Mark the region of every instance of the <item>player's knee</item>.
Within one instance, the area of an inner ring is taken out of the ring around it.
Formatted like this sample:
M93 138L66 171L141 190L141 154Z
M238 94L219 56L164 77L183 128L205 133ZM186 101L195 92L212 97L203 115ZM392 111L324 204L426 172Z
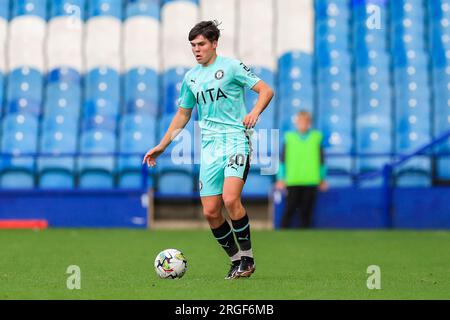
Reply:
M220 207L208 207L203 209L203 213L204 217L208 220L212 220L217 219L220 217L221 213Z
M240 198L239 196L231 195L224 195L223 198L224 205L228 211L232 211L238 209L239 209L240 205L241 205Z

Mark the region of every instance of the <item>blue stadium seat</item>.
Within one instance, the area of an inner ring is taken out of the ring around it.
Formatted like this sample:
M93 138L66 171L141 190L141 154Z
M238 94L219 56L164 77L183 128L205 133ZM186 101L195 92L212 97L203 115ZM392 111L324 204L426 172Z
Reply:
M384 51L370 50L364 50L360 49L354 53L355 65L357 67L367 67L374 66L380 68L385 68L390 65L390 57L388 53Z
M279 92L279 99L289 99L295 97L299 97L304 98L309 97L313 98L313 83L312 79L280 79L278 84ZM293 72L298 69L293 68Z
M366 85L362 84L356 86L356 95L357 101L365 101L370 100L374 98L380 101L388 101L392 93L390 84L387 82L381 82L373 81Z
M37 134L38 130L38 124L39 119L34 115L30 113L13 113L5 116L2 120L2 130L3 134L8 134L13 133L17 131L26 132L32 134Z
M351 96L337 95L333 97L327 96L323 97L319 96L318 103L318 113L322 116L333 114L346 116L350 117L352 112L352 100Z
M278 86L279 90L279 94L278 98L281 99L304 98L304 99L309 98L313 98L314 94L314 87L312 81L298 80L288 81L280 82Z
M360 175L364 175L370 173L375 174L373 173L379 172L383 170L384 165L391 162L391 158L388 156L380 156L373 155L369 156L361 156L356 159L356 170ZM382 175L381 176L373 177L369 179L367 178L358 180L358 186L363 188L372 187L381 187L384 183Z
M390 38L392 39L391 49L394 53L403 51L406 52L409 50L426 50L427 44L422 37L419 36L413 31L408 32L410 33L398 35L394 35Z
M450 130L450 91L446 86L440 90L438 88L434 87L434 136L436 137ZM450 144L446 143L438 147L440 149L442 148L443 150L450 151Z
M161 195L170 196L187 196L192 195L195 190L194 175L193 177L192 167L182 168L180 165L179 169L175 169L165 170L160 171L157 180L157 190ZM178 186L174 190L173 186Z
M21 99L7 101L5 112L6 114L17 113L30 113L36 115L36 116L40 115L41 105L35 101L27 99L28 98L19 98Z
M445 18L450 19L450 5L447 0L437 0L435 1L428 1L426 2L428 9L429 15L430 17L434 17L438 21L441 19Z
M433 48L431 53L431 58L432 64L434 68L442 68L450 65L450 50L441 48L442 49L437 49Z
M391 5L391 22L394 24L402 24L406 29L417 24L422 24L423 26L424 19L426 15L426 11L424 8L424 4L419 2L405 2L401 8L395 5ZM399 4L403 1L399 1L398 0Z
M391 119L384 113L377 113L373 112L373 113L362 114L357 116L356 125L356 150L361 153L392 153L392 126Z
M195 185L193 177L194 173L194 159L193 157L195 149L194 144L194 122L191 120L184 129L169 146L164 153L157 161L157 173L158 177L157 190L163 194L172 194L174 193L186 195L191 194L194 190ZM163 116L160 120L160 124L158 130L158 140L160 140L166 131L173 117L173 114L163 115ZM175 192L173 189L173 185L179 186Z
M1 153L10 155L2 158L0 164L0 186L4 188L34 188L34 169L35 161L33 157L20 155L34 153L37 151L37 119L30 115L20 114L7 116L2 123L3 130L1 140L0 154Z
M253 166L248 174L246 182L243 189L242 194L245 197L260 197L265 198L269 197L271 191L273 187L274 181L274 175L262 175L259 169Z
M395 171L396 185L400 187L427 187L431 186L431 158L424 156L420 156L412 159L408 161L397 169Z
M199 4L199 0L160 0L161 4L164 5L169 4L167 3L174 2L183 1L190 2L197 5Z
M324 134L324 139L329 139L328 147L341 150L340 152L348 152L351 150L352 140L352 136L351 132L353 127L351 114L345 111L349 109L348 107L339 110L339 108L326 110L319 110L318 119L319 126Z
M47 85L46 90L46 98L44 106L44 112L46 115L53 114L61 114L78 118L80 114L82 97L81 88L78 84L74 84L65 82L53 82Z
M75 156L58 156L63 153L74 154L77 152L77 135L73 132L72 128L66 127L44 130L41 137L40 152L46 154L38 159L39 188L46 189L74 188L75 164ZM50 156L51 155L55 155L55 157Z
M97 68L89 71L85 78L85 100L93 100L104 99L116 103L120 103L120 92L121 94L120 85L120 77L119 73L115 70L111 68Z
M1 5L0 6L0 18L4 19L4 20L8 21L10 16L10 9L9 2Z
M392 106L391 99L389 95L378 97L376 94L371 96L363 96L359 98L357 96L356 105L356 112L359 116L361 114L372 113L378 114L380 115L391 114Z
M344 0L323 1L315 1L316 18L320 21L327 18L331 17L342 20L347 20L350 16L348 4L348 1Z
M69 132L75 136L78 134L78 125L79 119L70 116L66 116L62 113L58 114L57 112L53 114L46 114L42 120L42 132L61 131Z
M96 115L84 117L81 122L81 131L84 132L92 130L104 130L112 133L116 131L117 125L117 117L112 117L112 116L96 114Z
M41 104L43 100L43 76L39 71L26 67L15 69L9 74L8 79L6 95L7 111L10 112L26 111L38 115L41 113Z
M178 100L182 82L185 74L189 70L180 66L179 68L171 69L163 73L162 86L162 94L163 100L162 114L170 114L175 112L178 108Z
M392 61L395 68L400 67L407 67L408 65L417 66L427 66L428 60L426 53L422 50L406 50L401 49L393 52L392 51L393 57Z
M85 10L87 1L83 0L51 0L50 3L50 17L67 16L75 16L84 21L85 15Z
M192 156L189 152L194 152L192 142L186 142L190 139L184 139L182 143L172 142L171 146L157 161L157 166L156 170L157 178L157 191L164 195L190 195L195 191L196 185L194 177L195 167ZM177 188L172 188L175 184Z
M329 34L318 38L315 43L315 50L318 52L325 50L326 51L336 50L340 51L344 51L349 49L349 46L350 42L348 36L348 34L342 34L337 33L333 34Z
M45 20L46 20L47 16L47 0L12 0L12 18L24 15L35 15Z
M362 23L355 23L352 28L353 34L353 41L356 46L361 45L365 45L368 47L374 48L385 49L387 42L387 35L384 31L383 33L378 29L369 29L365 23L361 24Z
M377 36L370 34L371 35L366 35L364 39L355 39L354 45L353 46L353 50L356 52L362 51L363 52L369 52L370 50L379 51L385 51L388 46L388 42L387 42L386 38Z
M47 75L47 83L51 85L52 84L58 84L63 83L81 85L81 74L76 70L71 68L67 68L63 67L65 68L56 68L51 70Z
M124 100L126 103L126 113L143 113L155 116L157 116L159 111L158 109L159 93L159 81L157 72L148 68L136 68L138 69L133 69L126 73L124 79Z
M446 51L450 49L450 41L449 30L447 30L443 32L439 29L435 27L431 27L428 36L430 44L429 43L430 49L430 53L433 58L438 57L437 52L441 52L445 53Z
M104 98L100 98L93 101L85 100L83 108L83 118L89 118L94 117L98 115L111 118L112 119L117 119L120 113L119 107L120 109L119 103Z
M145 1L129 1L127 6L126 9L126 17L129 18L136 16L143 16L152 17L158 20L160 19L160 9L159 0L153 1L147 1L143 0Z
M316 39L327 39L330 41L337 41L337 37L344 37L347 42L349 41L348 37L350 28L349 24L345 22L340 21L334 18L330 18L322 21L316 21L315 31L315 35Z
M344 66L350 66L351 62L351 58L349 53L345 50L339 51L340 50L335 50L327 51L323 50L323 51L316 52L316 62L318 67L328 67L332 65L337 66L337 65Z
M336 99L347 104L351 105L352 99L351 87L347 84L343 84L338 82L334 82L336 83L327 84L327 86L321 87L317 91L317 100L320 105L323 101L330 102L330 105L334 107L338 107L342 105L342 104L337 103L332 99Z
M388 81L390 77L390 65L388 64L384 65L377 64L379 65L372 65L360 67L356 67L354 71L357 80L369 79L372 80L372 79L377 80L382 79ZM359 82L355 83L359 85Z
M123 188L140 188L142 181L141 173L142 165L142 157L148 150L156 145L156 119L147 115L133 114L123 116L120 126L121 130L119 146L120 153L137 153L140 155L121 155L118 160L119 187ZM148 186L152 186L154 183L149 171Z
M413 82L418 83L422 88L422 86L426 87L428 84L428 80L429 74L426 66L417 65L415 66L410 66L402 68L394 68L394 81L395 85L404 85Z
M123 15L122 0L92 0L88 2L88 15L90 18L100 16L109 16L114 17L120 20L122 20Z
M279 81L285 80L288 75L292 79L298 80L302 79L306 76L306 81L312 79L313 69L313 56L299 51L292 51L284 54L279 58L278 63L278 69Z
M138 113L133 114L127 114L123 115L120 121L120 132L128 131L139 130L139 131L152 132L154 129L156 134L157 122L160 120L155 117Z
M338 156L326 156L326 163L328 170L331 174L328 180L331 187L338 187L351 186L353 182L351 177L352 167L352 157L345 155L352 151L352 125L350 121L344 117L334 121L332 117L327 117L321 116L319 119L319 129L323 132L324 138L323 145L326 153L337 154L341 154Z
M4 109L3 110L4 96L4 88L5 84L4 77L3 73L0 70L0 115L2 114Z
M80 151L82 155L79 160L78 166L79 178L79 188L98 188L100 189L111 188L114 186L114 176L115 172L114 155L84 156L82 154L111 153L116 153L116 138L114 133L100 130L92 130L81 133L80 147Z
M430 124L425 122L424 121L420 127L415 126L415 122L412 124L408 117L407 119L402 118L397 120L396 131L396 151L403 154L414 151L418 148L430 142L431 140Z
M39 101L42 99L42 94L41 90L43 82L43 74L36 69L24 66L25 67L18 68L11 71L8 77L9 91L10 96L13 97L26 95ZM23 86L24 82L26 85Z
M447 157L442 156L437 159L437 175L438 179L446 180L450 180L450 159L447 155Z
M396 96L395 101L396 108L397 112L397 116L408 114L413 115L413 114L417 115L420 119L429 119L431 114L431 105L430 96L428 91L420 92L410 92L405 88L403 92L399 91Z
M370 96L376 96L379 98L386 98L388 101L392 95L390 82L391 82L389 75L385 77L381 75L379 76L370 77L364 76L356 76L358 82L354 84L356 85L355 92L358 98L362 98Z
M328 68L319 68L318 71L318 81L320 85L329 84L335 82L336 82L350 86L352 77L351 73L350 68L343 68L336 66L331 66Z
M441 87L447 89L447 85L450 81L450 68L444 67L446 68L439 68L435 67L437 68L432 68L432 70L433 84L435 89L439 89Z

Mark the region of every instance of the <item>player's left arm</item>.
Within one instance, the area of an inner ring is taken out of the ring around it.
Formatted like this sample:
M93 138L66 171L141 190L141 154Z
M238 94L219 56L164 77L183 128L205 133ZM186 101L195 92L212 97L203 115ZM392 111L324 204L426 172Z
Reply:
M263 80L259 80L251 89L257 93L258 93L258 98L256 103L252 110L246 115L243 121L243 125L247 128L245 129L253 128L256 124L260 115L265 109L268 106L274 95L274 92L270 86L266 84Z

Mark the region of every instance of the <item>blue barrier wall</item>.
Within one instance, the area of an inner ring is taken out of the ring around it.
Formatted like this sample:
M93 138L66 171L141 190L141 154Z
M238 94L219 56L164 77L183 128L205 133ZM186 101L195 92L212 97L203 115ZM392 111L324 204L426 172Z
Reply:
M86 191L0 191L0 219L44 219L48 221L49 227L112 227L143 228L147 227L147 211L142 200L142 191Z
M373 188L369 189L347 188L333 189L319 195L313 221L316 228L324 228L371 229L386 228L390 224L395 228L432 229L450 229L450 188L436 188L401 188L394 190L393 199L393 209L390 217L385 216L385 197L382 189ZM84 191L0 191L0 219L44 219L48 221L50 227L111 227L144 228L148 225L146 205L141 191ZM274 227L279 228L285 199L274 194ZM294 227L299 225L299 220L297 216L293 223Z
M393 206L391 216L386 217L384 209L385 203L385 197L384 190L380 188L361 189L355 188L342 188L330 190L328 192L319 194L313 220L314 226L318 228L338 228L359 229L386 228L390 224L395 228L430 229L450 229L450 188L399 188L394 190L393 197ZM284 207L284 196L274 193L274 227L279 228ZM298 214L292 221L292 226L296 227L300 225Z
M438 187L429 189L427 188L396 189L394 192L394 201L395 205L393 215L393 227L398 228L437 229L450 229L450 188Z

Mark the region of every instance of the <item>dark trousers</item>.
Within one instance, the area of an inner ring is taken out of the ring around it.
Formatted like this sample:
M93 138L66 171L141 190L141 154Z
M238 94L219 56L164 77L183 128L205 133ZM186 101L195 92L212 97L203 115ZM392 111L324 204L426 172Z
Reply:
M309 228L311 227L313 211L314 211L315 204L317 192L317 186L292 186L287 188L287 194L286 205L283 214L281 224L281 228L289 228L291 225L291 221L294 214L296 213L297 209L300 211L301 228Z

